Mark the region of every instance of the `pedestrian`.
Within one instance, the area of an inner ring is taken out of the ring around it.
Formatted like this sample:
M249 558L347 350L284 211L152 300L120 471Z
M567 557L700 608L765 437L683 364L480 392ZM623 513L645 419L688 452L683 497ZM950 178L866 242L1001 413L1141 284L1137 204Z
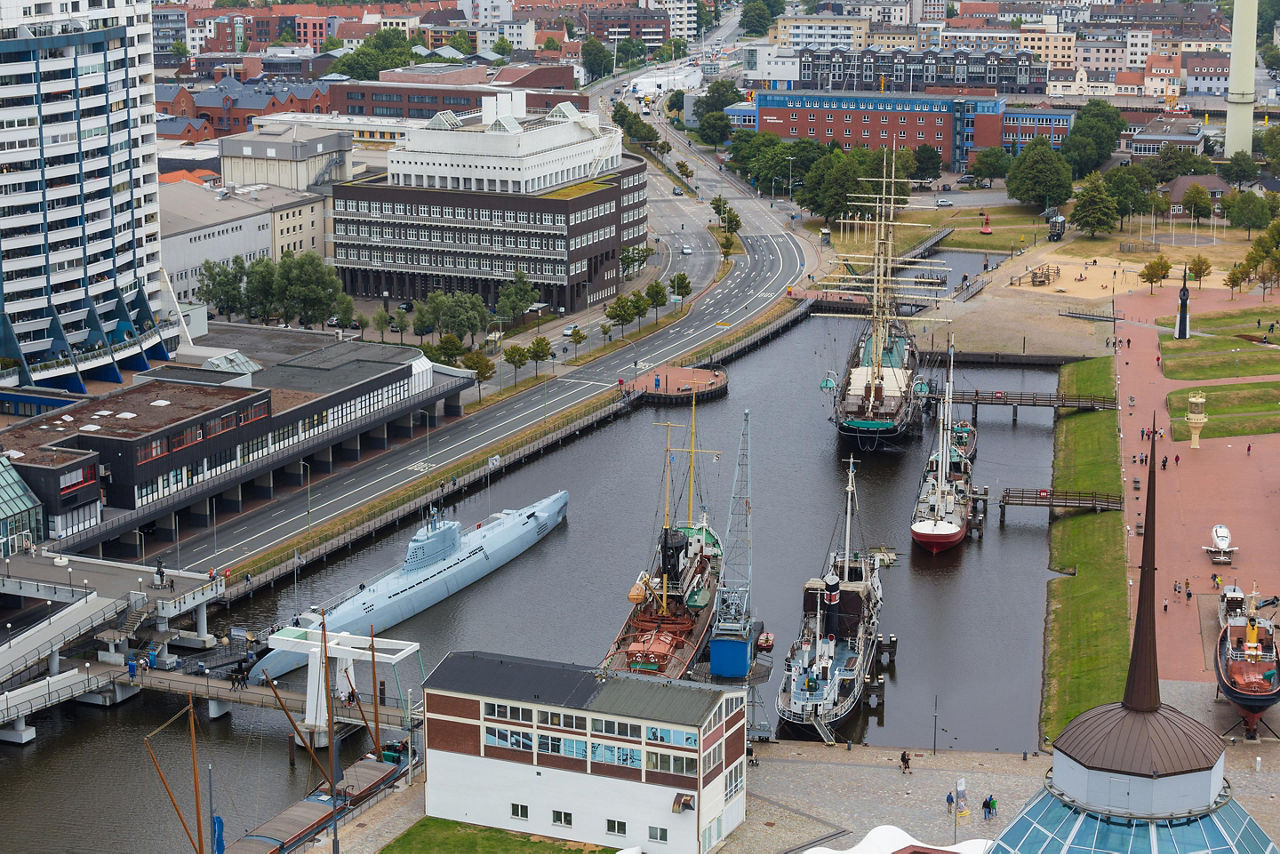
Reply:
M990 808L989 797L982 799L981 805L983 812L983 820L990 820Z
M457 484L457 478L455 474L452 478L452 487L456 488Z
M1247 443L1246 454L1247 456L1251 456L1251 443L1249 443L1248 445Z
M954 797L952 793L948 792L946 796L946 800L947 814L950 815L952 814L954 807Z
M216 571L214 568L210 568L208 575L209 579L211 582L215 580L216 576Z
M903 775L904 774L912 773L910 770L910 758L907 752L903 750L900 756L900 762Z
M1180 454L1175 454L1175 458L1174 459L1176 468L1179 465L1180 461Z
M997 807L997 800L994 795L990 795L989 800L991 815L993 818L997 816L998 812Z
M1140 428L1140 440L1145 440L1146 436L1145 435L1145 428Z
M1126 339L1125 343L1126 349L1131 348L1131 339L1127 338Z
M1167 613L1168 607L1168 599L1167 596L1164 600L1163 605L1163 610L1166 614Z
M1165 438L1165 429L1160 427L1159 431L1158 436L1161 441Z
M1261 329L1261 320L1259 317L1257 320L1257 328Z
M1188 584L1185 591L1186 600L1189 605L1192 599L1192 593L1189 584Z
M1181 583L1175 580L1174 584L1174 588L1175 596L1181 595L1182 590Z
M1156 359L1156 364L1159 369L1161 361L1161 356L1157 354Z
M1161 464L1161 470L1167 470L1168 455L1162 457Z

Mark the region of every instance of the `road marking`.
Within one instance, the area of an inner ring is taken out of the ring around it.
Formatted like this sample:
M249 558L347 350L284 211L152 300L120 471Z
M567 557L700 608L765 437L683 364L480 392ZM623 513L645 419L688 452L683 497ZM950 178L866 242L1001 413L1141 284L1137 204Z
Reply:
M233 530L232 533L238 533L247 529L247 524L246 526L242 526L239 528Z

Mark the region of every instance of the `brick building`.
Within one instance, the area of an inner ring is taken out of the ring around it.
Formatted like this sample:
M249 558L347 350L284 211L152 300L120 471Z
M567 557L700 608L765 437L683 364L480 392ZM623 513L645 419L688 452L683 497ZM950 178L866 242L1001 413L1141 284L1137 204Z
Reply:
M172 116L204 119L212 127L215 137L250 130L258 116L290 112L325 113L329 111L329 84L325 82L309 82L294 83L270 81L244 84L232 78L225 78L210 88L194 93L179 85L163 84L156 85L156 110Z
M391 117L414 119L430 119L440 111L469 112L480 109L483 97L491 97L500 92L523 91L528 110L549 111L558 103L567 102L583 112L591 111L590 96L582 93L539 89L517 89L489 84L465 85L432 85L428 83L413 83L370 81L347 81L330 86L330 110L341 115Z
M583 27L589 35L607 45L612 44L614 40L635 39L642 41L650 50L660 47L671 37L670 20L665 10L638 7L625 7L610 9L594 9L583 12Z

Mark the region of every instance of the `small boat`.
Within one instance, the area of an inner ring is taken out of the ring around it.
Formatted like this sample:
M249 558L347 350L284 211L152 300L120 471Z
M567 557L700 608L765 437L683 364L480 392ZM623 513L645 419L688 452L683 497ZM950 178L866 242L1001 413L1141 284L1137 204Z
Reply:
M962 420L952 424L951 433L951 441L953 448L957 449L965 458L972 462L976 456L978 433L976 426L968 421Z
M823 578L811 578L804 584L801 628L786 658L784 678L775 703L780 722L804 735L817 735L830 744L835 740L831 730L840 726L854 711L862 699L875 661L879 656L877 632L882 599L879 570L895 561L897 555L886 549L853 551L850 543L855 492L853 460L849 463L843 550L831 553Z
M952 445L953 427L951 420L952 400L952 373L949 365L945 387L943 408L939 415L939 450L929 458L923 474L910 528L913 541L936 555L960 543L968 533L971 498L971 460ZM952 347L951 360L953 365L954 355Z
M518 510L503 510L464 532L459 522L440 519L434 510L427 525L419 529L411 540L403 563L296 617L298 624L310 628L319 628L322 611L330 633L347 632L362 635L382 632L418 614L500 568L535 544L566 518L568 493L563 490ZM253 665L248 677L250 684L261 684L264 670L274 678L307 664L304 653L275 649Z
M757 650L763 652L769 652L773 649L775 640L774 635L770 632L763 632L758 636L756 644Z
M1245 599L1237 588L1228 585L1220 596L1220 618L1223 624L1219 638L1215 663L1216 677L1220 691L1238 710L1245 726L1246 738L1256 739L1259 720L1266 711L1280 701L1280 676L1277 672L1277 660L1274 625L1271 619L1258 615L1259 608L1275 606L1279 600L1275 597L1259 601L1256 589Z
M1215 564L1232 564L1233 554L1239 548L1231 546L1231 535L1227 526L1220 524L1215 524L1211 529L1211 545L1202 547L1205 552L1209 554L1211 561Z

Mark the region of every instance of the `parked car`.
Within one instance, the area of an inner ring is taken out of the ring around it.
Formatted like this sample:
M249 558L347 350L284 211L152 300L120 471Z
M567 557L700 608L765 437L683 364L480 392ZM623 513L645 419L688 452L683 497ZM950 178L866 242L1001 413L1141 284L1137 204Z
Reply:
M578 324L570 324L563 328L562 335L564 337L571 337L575 331L579 328Z
M952 188L950 184L944 184L940 187L942 192L951 192Z
M339 326L339 321L337 316L330 316L327 321L326 325L331 328L335 328Z
M954 203L950 199L944 198L940 198L936 200L936 207L939 208L950 207L954 207Z
M972 184L976 181L976 177L973 175L967 174L963 175L957 179L957 184L964 185L968 184Z
M991 184L990 180L984 180L986 179L980 181L976 186L980 189L990 189L992 185Z
M673 187L672 194L675 196L681 196L684 194L682 189L679 187Z
M398 309L403 310L407 312L411 312L415 310L413 302L409 301L405 301L400 303L397 307Z

